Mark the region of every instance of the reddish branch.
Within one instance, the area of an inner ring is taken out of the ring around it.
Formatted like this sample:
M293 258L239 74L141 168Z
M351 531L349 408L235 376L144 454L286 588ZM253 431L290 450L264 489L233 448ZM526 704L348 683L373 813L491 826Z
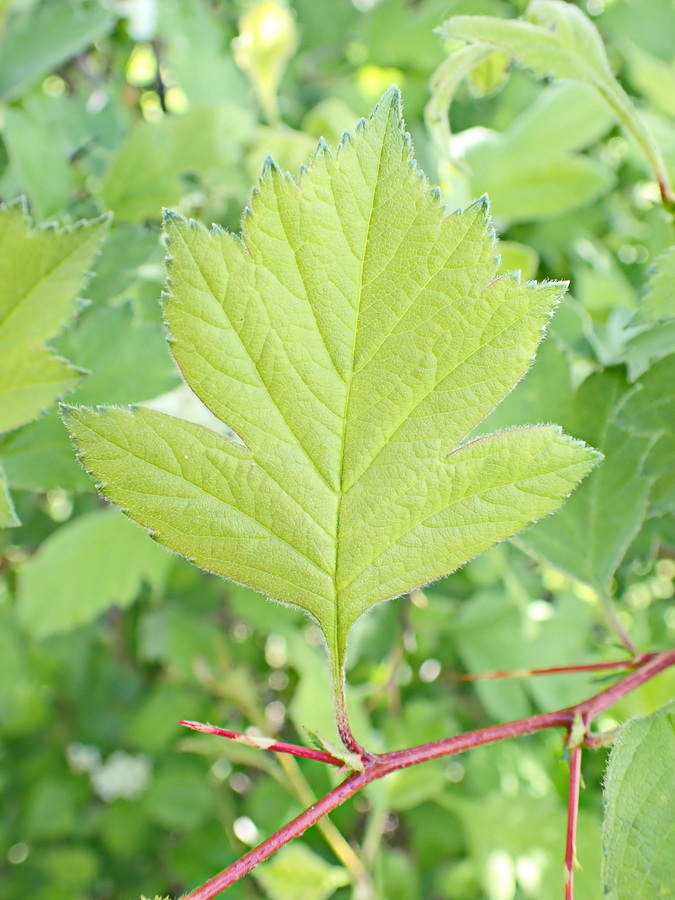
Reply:
M362 759L363 771L355 772L297 817L213 878L184 897L184 900L211 900L281 848L372 782L401 769L506 739L534 733L551 728L563 728L568 734L571 769L566 859L566 900L573 900L573 874L582 746L597 747L598 741L588 731L593 720L616 702L665 669L675 665L675 649L661 653L649 654L627 664L634 665L634 670L613 685L582 703L553 712L538 714L503 724L486 727L438 741L379 755L364 753ZM335 757L315 751L298 752L301 748L279 742L271 742L269 749L302 755L336 765ZM194 723L184 723L199 729L232 737L235 733Z
M562 674L622 669L635 669L656 655L652 653L638 656L625 660L600 663L527 669L512 671L498 671L482 673L471 673L462 675L460 680L467 681L492 680L516 678L524 678L533 676Z
M565 859L565 900L573 900L574 886L574 871L576 863L576 840L581 779L581 767L582 745L570 746L570 775Z
M327 752L275 740L248 735L221 728L208 724L193 721L183 720L178 723L193 730L227 738L251 747L287 754L322 762L342 768L346 765L343 760Z

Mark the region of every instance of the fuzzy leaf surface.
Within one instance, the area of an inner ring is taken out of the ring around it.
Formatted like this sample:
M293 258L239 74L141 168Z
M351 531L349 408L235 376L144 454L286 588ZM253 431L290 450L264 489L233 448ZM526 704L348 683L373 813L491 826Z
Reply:
M448 217L416 166L402 125L398 92L393 89L335 156L323 144L298 183L268 164L240 237L168 215L170 293L165 310L174 355L188 383L212 412L240 436L241 444L202 427L147 409L69 409L66 416L84 463L108 497L153 532L156 538L206 568L308 611L319 623L327 642L336 678L341 674L350 626L371 606L448 573L478 553L554 510L597 460L594 451L550 426L513 429L464 444L465 438L526 371L562 288L557 284L522 284L512 277L497 277L494 242L483 201Z
M650 900L657 897L666 898L675 896L675 868L673 864L673 847L675 840L675 701L652 715L632 720L623 727L611 753L605 783L606 808L603 830L603 894L611 900Z

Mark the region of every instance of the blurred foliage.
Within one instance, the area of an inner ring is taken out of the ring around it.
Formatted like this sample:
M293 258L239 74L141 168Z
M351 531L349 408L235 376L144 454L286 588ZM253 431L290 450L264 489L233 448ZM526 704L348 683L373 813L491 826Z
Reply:
M374 750L393 749L580 700L602 687L590 674L462 685L461 672L614 660L618 652L599 599L613 597L621 624L643 650L662 648L675 639L675 506L672 410L675 296L672 286L672 222L658 205L658 190L642 153L579 85L544 84L494 58L460 86L452 106L453 131L468 170L445 194L450 209L485 191L492 193L505 264L536 278L572 278L535 366L487 426L553 420L602 447L608 460L559 514L425 590L374 609L356 627L349 658L349 701L356 736ZM336 743L325 656L316 628L300 615L204 574L160 549L96 498L53 408L29 425L13 420L0 438L0 460L21 526L0 532L0 878L3 900L116 900L121 897L178 895L206 879L292 817L338 777L312 762L289 760L180 729L180 718L200 719L302 742L307 728ZM23 194L35 227L56 221L63 227L113 211L114 219L81 304L73 302L90 264L83 259L65 311L41 334L61 359L89 373L68 397L82 403L152 402L159 409L213 424L181 382L166 352L158 300L165 278L159 227L162 205L235 230L267 152L291 171L307 161L321 134L334 145L394 80L403 88L407 124L430 181L439 181L440 160L422 121L432 74L453 47L432 31L451 15L482 14L513 18L524 11L521 0L302 0L254 5L238 0L11 0L0 4L0 197L8 203ZM567 772L558 734L544 734L398 773L335 812L330 820L357 849L371 876L360 876L334 834L314 828L299 843L230 890L231 898L426 900L542 900L561 895ZM582 4L605 38L610 64L654 134L671 176L675 178L674 7L670 0L590 0ZM582 900L600 899L600 789L606 753L585 755L579 849ZM623 700L599 723L603 728L662 707L675 692L675 674L669 671ZM317 872L304 894L293 870ZM283 23L284 34L268 28L262 6ZM9 494L1 494L0 512L11 518Z

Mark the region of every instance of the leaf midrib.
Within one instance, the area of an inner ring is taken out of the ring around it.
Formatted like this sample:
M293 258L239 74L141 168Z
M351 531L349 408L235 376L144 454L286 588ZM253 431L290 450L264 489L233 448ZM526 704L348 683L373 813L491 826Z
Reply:
M351 393L355 372L355 360L359 321L364 291L364 273L371 237L371 233L377 197L380 191L380 179L386 142L382 140L379 153L377 170L367 224L358 281L359 290L351 355L351 370L346 380L346 390L340 447L340 467L338 479L338 498L336 514L334 572L332 576L334 599L334 630L332 635L333 645L331 655L335 665L342 671L343 662L340 650L341 621L340 592L338 585L340 534L342 512L346 438L348 418L351 400ZM359 156L357 157L366 185L368 181Z

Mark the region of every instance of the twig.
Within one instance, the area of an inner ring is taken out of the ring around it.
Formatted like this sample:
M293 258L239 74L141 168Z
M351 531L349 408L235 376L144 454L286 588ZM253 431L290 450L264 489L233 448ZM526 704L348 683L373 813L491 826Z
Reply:
M541 668L526 669L509 671L496 671L492 672L463 674L460 680L464 681L495 680L500 679L523 678L533 676L561 674L598 671L625 668L626 669L634 669L653 657L656 654L643 654L629 659L610 662Z
M183 900L211 900L281 848L372 782L401 769L506 739L530 734L550 728L564 728L570 735L581 720L586 731L594 718L621 698L675 663L675 650L654 654L620 681L582 703L553 712L537 714L507 723L487 727L437 741L380 755L367 754L363 758L364 770L353 774L294 819L213 878L187 895ZM580 772L575 776L580 759L580 746L572 749L573 761L570 791L570 810L578 791ZM573 847L576 825L576 811L568 828L568 855L570 840ZM581 734L581 743L585 743L585 734Z
M568 815L566 839L565 866L565 900L574 900L574 869L576 865L576 840L581 779L581 768L582 746L578 744L570 749L570 778L568 804Z
M217 727L209 724L186 720L181 720L179 724L199 732L221 736L254 748L282 753L326 763L344 769L345 762L327 752L279 741L271 738L248 735Z

